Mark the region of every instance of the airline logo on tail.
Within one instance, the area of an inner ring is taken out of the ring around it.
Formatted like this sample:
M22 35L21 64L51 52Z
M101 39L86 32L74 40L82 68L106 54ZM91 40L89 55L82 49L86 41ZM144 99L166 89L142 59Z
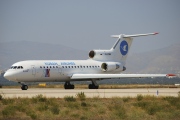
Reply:
M122 55L126 55L128 52L128 43L124 40L123 40L120 45L120 51Z

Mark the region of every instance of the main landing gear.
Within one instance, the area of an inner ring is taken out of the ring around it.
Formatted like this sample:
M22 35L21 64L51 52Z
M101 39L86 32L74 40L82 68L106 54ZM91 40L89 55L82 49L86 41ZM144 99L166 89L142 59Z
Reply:
M75 88L74 85L70 84L69 80L68 82L65 82L64 87L64 89L74 89Z
M89 84L88 88L91 89L98 89L99 87L99 86L94 79L93 81L92 79L92 84ZM72 83L71 85L69 80L68 82L65 82L64 87L64 89L74 89L75 87Z
M92 79L92 84L89 84L89 89L98 89L99 87L99 86L94 79L93 81Z
M28 85L23 84L25 83L20 83L20 82L18 83L22 85L21 88L23 90L27 90L28 89Z

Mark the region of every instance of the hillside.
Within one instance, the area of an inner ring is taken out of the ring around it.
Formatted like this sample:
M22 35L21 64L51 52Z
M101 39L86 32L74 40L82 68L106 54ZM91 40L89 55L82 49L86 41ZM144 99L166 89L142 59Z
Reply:
M10 42L0 43L0 69L5 69L9 68L12 64L18 61L27 60L31 60L50 59L48 60L59 59L76 59L74 60L81 59L88 59L88 51L79 50L68 47L61 45L49 44L36 42L20 41L18 42ZM152 51L148 52L137 53L133 53L133 51L130 51L130 53L127 59L126 69L125 73L176 73L180 72L180 44L176 44L165 48Z
M18 42L12 42L0 43L0 68L3 69L10 67L13 63L20 61L27 60L55 60L76 59L87 59L88 55L87 52L86 52L68 47L61 45L49 44L36 42L20 41Z
M180 71L180 44L175 44L177 45L172 45L168 47L166 47L162 49L160 49L148 52L134 54L130 54L127 59L127 72L132 73L130 72L137 73L179 73Z

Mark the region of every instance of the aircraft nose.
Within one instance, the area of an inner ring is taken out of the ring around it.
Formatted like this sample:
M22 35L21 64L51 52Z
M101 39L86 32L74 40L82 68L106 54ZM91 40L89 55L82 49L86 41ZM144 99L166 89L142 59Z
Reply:
M7 71L4 75L4 78L8 79L6 80L11 80L13 76L13 75L8 72Z

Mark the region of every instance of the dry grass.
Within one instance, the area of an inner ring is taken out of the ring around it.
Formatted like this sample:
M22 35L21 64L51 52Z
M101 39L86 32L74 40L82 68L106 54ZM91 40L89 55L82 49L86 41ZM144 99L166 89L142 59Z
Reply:
M180 97L167 97L145 96L139 95L135 98L126 97L122 98L117 97L111 98L101 98L97 97L91 98L86 98L84 93L77 93L77 97L67 96L63 99L57 98L47 98L41 95L38 95L32 98L5 98L7 99L2 98L0 101L0 119L25 119L29 120L34 119L58 119L62 120L65 119L80 120L93 119L97 120L101 119L112 120L126 119L133 120L141 120L148 119L157 120L161 119L166 120L173 119L177 120L180 119Z

